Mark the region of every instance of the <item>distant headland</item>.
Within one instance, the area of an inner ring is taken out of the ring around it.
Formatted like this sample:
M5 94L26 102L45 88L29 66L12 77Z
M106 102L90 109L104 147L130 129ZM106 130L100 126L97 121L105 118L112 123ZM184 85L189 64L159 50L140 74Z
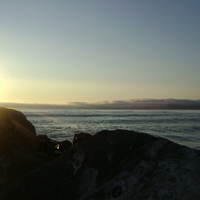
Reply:
M63 104L59 104L37 103L22 103L4 102L0 102L0 106L3 107L19 109L161 109L193 109L200 109L200 100L180 99L133 99L129 100L123 100L105 101L89 103L87 102L70 102Z

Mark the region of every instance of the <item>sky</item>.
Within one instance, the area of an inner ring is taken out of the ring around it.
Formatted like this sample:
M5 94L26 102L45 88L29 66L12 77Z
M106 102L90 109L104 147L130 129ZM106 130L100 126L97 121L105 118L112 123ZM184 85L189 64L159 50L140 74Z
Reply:
M80 102L102 102L131 101L135 99L183 99L200 100L200 95L200 1L196 0L108 0L76 0L72 1L66 0L36 0L32 1L22 0L0 0L0 102L51 104L70 104Z

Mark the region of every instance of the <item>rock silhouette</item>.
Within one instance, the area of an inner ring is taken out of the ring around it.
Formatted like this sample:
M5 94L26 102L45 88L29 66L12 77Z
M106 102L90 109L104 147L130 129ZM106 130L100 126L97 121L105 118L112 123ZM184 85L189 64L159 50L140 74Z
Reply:
M43 136L36 136L35 128L30 121L28 121L24 115L20 112L12 109L2 108L0 106L0 191L1 191L10 184L14 181L20 178L24 175L30 172L46 162L49 162L54 158L50 157L55 155L55 144L47 136L41 137ZM41 140L46 142L42 144Z
M3 108L0 108L0 155L6 154L6 153L10 151L11 152L15 151L20 148L25 148L31 151L35 151L35 148L37 148L36 143L37 145L36 139L36 135L35 128L26 118L21 112L15 110Z
M81 138L81 141L71 146L68 142L64 142L64 152L58 158L46 159L46 161L37 165L38 160L45 160L31 154L18 154L25 155L18 164L14 163L12 169L19 167L23 162L29 158L31 163L36 159L36 165L33 170L29 170L25 175L18 177L2 191L0 199L8 200L21 199L38 200L43 199L56 200L54 199L86 200L109 200L113 199L120 200L131 200L136 199L145 200L149 199L158 200L176 199L187 200L200 200L200 151L177 144L166 139L156 137L143 133L138 133L133 131L119 130L110 131L105 130L88 137L82 137L83 135L76 135L76 138ZM18 161L17 156L13 159ZM51 142L45 137L47 141Z
M80 134L75 134L73 140L73 145L76 145L86 140L91 137L91 134L85 133L78 133Z
M35 157L37 146L36 134L35 127L31 124L21 112L12 109L0 108L0 178L0 190L4 189L3 188L32 170L39 166L39 162Z

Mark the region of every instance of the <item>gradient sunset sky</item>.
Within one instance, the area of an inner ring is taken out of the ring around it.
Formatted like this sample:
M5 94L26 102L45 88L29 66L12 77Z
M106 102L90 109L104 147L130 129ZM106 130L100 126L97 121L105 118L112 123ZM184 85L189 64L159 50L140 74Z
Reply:
M172 98L179 99L200 99L200 0L194 0L72 0L5 0L0 0L0 102L37 103L64 104L68 102L92 102L149 98L158 99Z

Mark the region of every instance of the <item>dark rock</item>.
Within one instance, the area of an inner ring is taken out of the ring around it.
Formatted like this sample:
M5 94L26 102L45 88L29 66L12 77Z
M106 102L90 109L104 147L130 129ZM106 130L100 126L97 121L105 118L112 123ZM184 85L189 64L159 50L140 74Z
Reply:
M38 143L38 151L41 152L47 151L46 150L48 147L49 143L44 140L39 140Z
M20 112L16 110L5 108L0 107L0 123L1 125L5 125L6 124L10 126L15 127L21 130L27 134L31 136L36 134L35 128L30 121L28 121L24 115Z
M40 164L43 164L47 162L51 161L55 158L53 157L48 155L40 152L37 152L35 156L35 157Z
M35 128L26 118L21 112L15 110L4 108L0 108L0 191L14 181L20 178L24 175L35 169L40 166L42 162L36 158L37 144L36 133Z
M36 134L34 126L31 124L21 112L15 110L4 108L0 108L0 155L4 155L11 152L15 151L19 148L23 147L30 150L31 151L35 151L37 147Z
M90 138L92 135L87 133L77 133L79 134L75 134L73 140L73 145L76 145Z
M37 136L38 144L38 151L45 154L49 156L53 156L53 157L55 156L56 146L57 144L58 146L58 142L52 140L46 135L39 135Z
M44 141L48 143L52 142L51 141L51 139L46 135L37 135L38 142L39 141Z
M20 152L14 152L16 153L9 155L5 155L7 156L3 157L3 161L4 165L6 163L8 164L5 171L4 178L6 179L6 183L8 184L20 178L24 175L35 169L40 166L40 162L36 159L36 157L31 154L29 153L31 152L27 152L24 150Z
M61 142L57 145L56 146L57 150L62 151L60 152L64 152L69 149L72 145L72 143L70 141L66 140L65 140Z
M58 158L38 168L14 183L3 192L1 199L5 200L20 199L27 199L31 200L40 199L47 199L51 200L58 199L83 200L109 200L113 199L128 200L138 199L143 200L164 200L168 199L173 200L179 199L184 200L200 200L200 161L199 152L190 148L176 144L168 140L151 136L143 133L138 133L131 131L117 130L115 131L104 131L100 132L86 140L72 147L64 154Z
M122 188L122 186L120 185L116 185L118 186L114 186L112 190L112 197L116 198L117 197L121 195L123 191Z

